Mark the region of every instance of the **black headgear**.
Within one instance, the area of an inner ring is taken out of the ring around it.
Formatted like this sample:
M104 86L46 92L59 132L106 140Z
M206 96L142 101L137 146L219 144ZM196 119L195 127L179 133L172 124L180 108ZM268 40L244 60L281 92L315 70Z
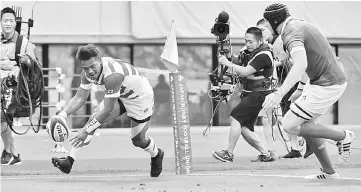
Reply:
M279 3L274 3L266 8L266 9L263 16L270 24L275 34L278 34L276 30L279 25L280 24L286 20L290 15L289 11L286 5Z

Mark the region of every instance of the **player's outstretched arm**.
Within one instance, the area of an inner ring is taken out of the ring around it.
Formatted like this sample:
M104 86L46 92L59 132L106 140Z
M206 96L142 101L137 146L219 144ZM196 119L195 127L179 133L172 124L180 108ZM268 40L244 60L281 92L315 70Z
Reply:
M69 116L81 108L85 103L91 91L92 84L86 77L86 76L85 72L82 72L81 75L81 83L75 96L70 100L66 106L63 111L61 111L58 115L64 118L65 118L68 116Z
M111 114L115 106L120 95L120 92L121 86L124 80L124 75L123 75L119 73L114 73L105 78L104 83L106 89L104 99L104 107L98 111L98 112L92 120L84 126L86 132L90 133L96 129L103 123L107 121L111 116Z
M68 103L63 111L69 116L78 110L84 105L87 100L88 97L91 91L91 89L84 89L81 87L79 87L77 92L75 96L71 99L69 103Z

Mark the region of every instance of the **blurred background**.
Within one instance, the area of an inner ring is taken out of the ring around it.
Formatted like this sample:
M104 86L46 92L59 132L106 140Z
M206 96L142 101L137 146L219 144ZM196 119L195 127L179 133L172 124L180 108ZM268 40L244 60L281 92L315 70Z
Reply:
M23 20L33 17L34 21L30 39L37 46L37 55L44 67L49 69L44 71L47 90L44 102L44 116L43 123L47 122L47 118L63 108L65 103L75 94L80 82L79 74L81 70L75 57L78 46L90 43L96 44L100 49L102 56L109 56L122 59L129 62L139 69L142 74L148 78L155 91L155 109L151 124L171 128L169 73L161 62L160 58L166 38L169 32L171 21L175 21L177 38L180 70L185 73L187 80L190 125L207 125L210 120L214 106L207 93L210 86L207 73L217 65L217 56L216 38L210 31L216 18L221 11L227 11L230 17L230 34L233 51L237 52L244 44L243 36L247 28L255 26L257 21L262 18L264 9L273 2L249 2L245 1L235 2L165 2L91 1L67 1L63 2L59 1L28 1L24 2L16 1L1 1L1 7L12 6L21 6ZM343 97L319 120L325 124L341 124L350 125L361 124L360 112L361 104L358 99L361 94L361 26L358 20L361 16L361 2L293 2L282 2L288 5L292 16L304 19L318 26L326 36L344 65L348 76L348 87ZM74 115L68 119L68 123L74 128L81 128L85 123L102 98L103 90L94 89L86 105ZM218 112L214 118L214 125L229 125L229 114L231 109L238 101L239 93L235 93L230 102L221 104ZM118 118L106 123L101 127L112 128L125 128L130 126L130 120L124 115ZM24 23L22 33L27 35L27 27Z

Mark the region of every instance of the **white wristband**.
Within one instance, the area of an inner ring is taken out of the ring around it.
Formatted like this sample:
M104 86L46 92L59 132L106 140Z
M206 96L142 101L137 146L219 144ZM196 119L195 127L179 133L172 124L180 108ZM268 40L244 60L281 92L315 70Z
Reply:
M306 83L305 83L301 81L299 81L298 88L299 89L303 90L304 87Z
M57 115L60 116L65 119L65 117L66 119L68 115L67 114L64 110L62 111Z
M90 121L86 126L85 124L85 129L87 133L90 133L99 127L101 125L94 117L94 119Z

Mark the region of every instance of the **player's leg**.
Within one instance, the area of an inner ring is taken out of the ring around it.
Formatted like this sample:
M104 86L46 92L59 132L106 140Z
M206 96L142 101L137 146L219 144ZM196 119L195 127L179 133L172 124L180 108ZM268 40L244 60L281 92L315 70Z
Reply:
M341 85L337 85L325 87L314 85L310 85L308 89L295 103L291 105L291 110L296 113L301 115L305 118L312 118L317 115L321 115L325 113L342 95L347 86L346 82L345 84ZM327 127L314 121L309 121L303 125L301 129L297 127L288 126L284 126L287 132L301 136L306 137L320 138L329 139L336 141L340 151L340 161L346 161L350 153L351 143L354 137L354 132L347 130L341 130Z
M319 124L315 121L320 115L325 113L330 106L338 100L346 88L346 84L342 86L333 86L329 87L311 86L296 102L291 105L291 109L285 116L283 123L285 130L291 134L303 136L318 159L322 167L322 173L311 178L321 178L325 179L330 177L337 178L339 177L334 169L327 153L324 139L332 139L339 142L340 156L346 159L348 157L350 150L351 142L353 138L353 132L334 129L329 128ZM297 126L301 124L300 128Z
M58 168L64 173L65 173L69 174L76 159L76 154L80 151L82 147L89 145L90 142L95 132L95 131L91 132L89 136L87 137L82 145L76 148L72 146L68 156L66 157L59 158L57 157L53 157L52 160L53 165ZM119 99L118 101L118 105L115 105L113 110L110 114L106 121L117 117L121 115L126 112L126 110L123 104ZM101 102L97 110L97 111L102 110L104 106L104 102ZM97 113L93 113L95 114L92 114L87 123L93 119Z
M131 141L135 147L138 147L150 154L151 160L151 166L150 177L157 177L161 174L162 170L162 166L164 155L164 151L156 146L156 143L154 139L147 135L147 132L149 128L150 122L151 117L153 113L154 101L154 96L153 91L150 91L145 94L135 99L124 99L123 102L125 107L127 111L127 116L131 117L132 121L130 132Z
M156 144L155 140L147 135L147 131L149 127L150 123L150 115L148 118L141 120L137 120L139 119L132 118L132 125L130 133L131 139L134 146L142 149L150 155L151 159L151 171L150 173L151 177L157 177L161 174L162 170L162 164L164 156L164 151L156 146Z
M309 145L308 144L306 140L306 151L303 156L305 158L307 158L313 154L313 152Z
M309 145L314 152L316 156L319 160L323 170L327 173L331 174L335 173L335 171L329 157L326 149L324 140L323 138L311 137L305 137L306 140ZM293 128L296 129L300 127L300 129L303 129L305 124L312 122L319 116L321 116L315 114L311 116L309 116L298 111L295 111L292 107L291 110L287 113L283 119L283 124L285 131L294 136L295 132L296 131L291 131L289 130Z

